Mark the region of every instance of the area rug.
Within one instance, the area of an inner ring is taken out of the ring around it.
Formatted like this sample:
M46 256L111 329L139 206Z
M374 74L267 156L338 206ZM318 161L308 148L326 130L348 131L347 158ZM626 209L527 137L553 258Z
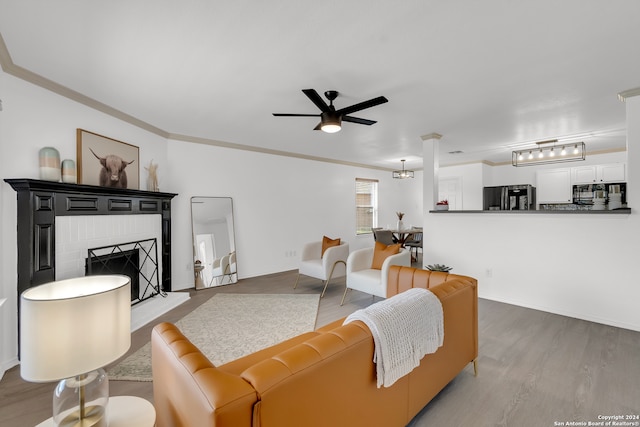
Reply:
M180 330L216 365L220 365L306 332L314 330L319 302L319 295L315 294L217 294L176 323ZM151 365L151 347L150 342L115 366L108 370L109 380L152 381Z

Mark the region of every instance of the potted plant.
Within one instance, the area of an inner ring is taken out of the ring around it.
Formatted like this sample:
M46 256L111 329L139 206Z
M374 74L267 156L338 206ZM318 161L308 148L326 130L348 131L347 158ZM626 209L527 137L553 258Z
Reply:
M436 203L436 210L448 210L449 208L448 200L444 199Z
M403 222L402 220L405 214L406 213L400 212L396 212L397 218L398 216L397 229L399 230L403 230L404 228Z
M428 270L433 271L449 272L452 268L445 265L438 264L434 264L432 265L428 265L426 266Z

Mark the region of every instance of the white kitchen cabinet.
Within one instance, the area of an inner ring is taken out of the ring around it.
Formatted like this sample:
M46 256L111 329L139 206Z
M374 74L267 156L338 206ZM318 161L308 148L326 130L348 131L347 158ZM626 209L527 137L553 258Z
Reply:
M601 183L622 182L626 182L625 163L613 163L611 164L607 164L576 167L572 168L572 184L588 184Z
M536 194L537 204L554 203L572 203L571 168L563 168L561 169L550 169L537 171L536 178Z

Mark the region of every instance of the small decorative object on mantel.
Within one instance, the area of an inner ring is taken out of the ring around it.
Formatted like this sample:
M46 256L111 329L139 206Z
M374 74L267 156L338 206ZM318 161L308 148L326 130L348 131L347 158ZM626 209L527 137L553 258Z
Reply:
M66 159L62 161L61 171L62 169L62 182L75 184L77 181L76 168L75 161L70 159Z
M445 265L438 264L434 264L432 265L428 265L426 266L428 270L433 271L448 272L453 269L452 268Z
M397 228L398 230L402 230L404 229L404 225L402 220L405 214L406 213L400 212L396 212L396 214L398 218L397 224Z
M150 191L158 192L159 190L157 172L158 164L154 164L152 159L148 167L143 167L148 171L147 184L147 190Z
M446 200L442 200L436 203L436 210L448 211L449 209L449 207L448 200L444 199Z
M61 178L61 173L60 156L58 150L53 147L44 147L39 150L39 161L40 179L50 181L59 182Z

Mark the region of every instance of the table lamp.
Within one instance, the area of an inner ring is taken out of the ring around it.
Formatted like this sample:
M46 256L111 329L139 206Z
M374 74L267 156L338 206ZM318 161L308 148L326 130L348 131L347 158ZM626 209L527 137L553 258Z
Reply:
M126 353L130 346L131 339L130 324L131 319L130 280L127 276L111 275L107 276L88 276L52 282L27 289L21 296L20 337L21 375L24 380L34 382L45 382L61 380L54 390L53 403L53 421L58 426L107 426L108 380L103 367L116 360Z

